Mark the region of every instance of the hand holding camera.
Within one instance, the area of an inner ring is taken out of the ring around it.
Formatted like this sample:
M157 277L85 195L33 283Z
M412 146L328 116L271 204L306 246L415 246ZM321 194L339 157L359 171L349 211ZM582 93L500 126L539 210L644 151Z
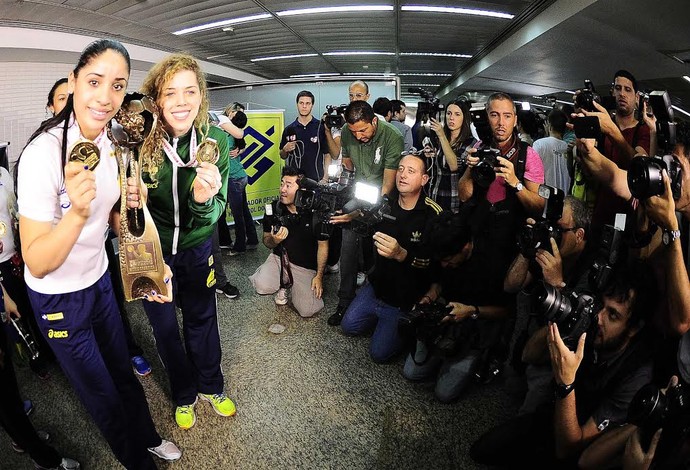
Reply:
M648 217L659 226L664 229L673 231L678 230L678 221L675 214L675 203L667 170L665 168L662 172L662 181L665 188L664 192L659 195L649 197L643 201Z
M288 228L284 226L279 226L281 227L277 227L276 226L277 230L274 229L271 233L271 237L276 246L286 239L289 233L289 232Z
M395 238L381 232L375 232L373 238L375 247L379 255L390 259L394 259L400 262L404 261L407 255L407 251L401 246Z
M553 286L559 288L565 287L563 276L562 260L556 239L552 237L550 239L551 252L543 249L538 249L535 256L535 260L541 268L544 281Z
M472 306L463 304L459 302L448 302L448 307L452 307L452 309L446 317L445 317L440 321L444 322L449 321L460 322L465 320L471 317L474 312L475 314L475 308Z
M503 177L507 185L514 188L519 182L519 180L515 174L514 167L513 163L509 160L498 155L497 160L499 165L494 168L497 176Z
M578 341L576 350L572 351L566 346L561 338L557 323L549 323L548 344L553 372L556 383L560 385L570 385L574 383L577 371L584 355L584 350L586 333L582 333Z

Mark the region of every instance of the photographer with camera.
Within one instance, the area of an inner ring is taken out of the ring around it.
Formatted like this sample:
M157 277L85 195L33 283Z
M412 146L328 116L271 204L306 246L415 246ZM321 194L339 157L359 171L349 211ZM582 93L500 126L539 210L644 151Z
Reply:
M414 146L412 131L410 127L405 123L406 115L406 107L404 102L400 100L395 99L390 101L392 109L392 117L389 122L400 131L404 139L404 151L409 152Z
M601 99L594 91L592 86L590 90L579 91L575 96L576 113L580 113L587 117L596 117L603 137L603 146L600 151L621 169L627 170L632 159L638 153L649 154L651 139L655 137L656 127L652 130L646 121L638 121L635 116L638 86L635 78L628 70L619 70L614 75L614 82L611 89L612 96L615 101L615 118L612 118L607 109L600 104ZM607 186L599 186L595 200L592 221L593 230L597 232L604 224L610 223L615 213L630 213L630 208L625 202L612 193ZM587 178L597 179L597 175L588 175Z
M342 329L345 334L355 336L374 331L370 342L370 356L376 362L386 362L402 351L402 341L398 331L398 322L401 310L409 310L416 303L420 301L431 285L436 266L433 262L426 240L429 226L442 210L434 201L422 194L422 189L428 180L423 159L416 155L407 155L401 159L396 173L395 188L389 195L391 217L383 219L373 236L376 253L374 267L369 277L369 282L363 286L347 309L342 320Z
M637 207L638 213L637 242L641 256L647 259L656 277L658 284L665 287L667 301L661 305L662 313L654 317L654 326L667 340L685 334L690 328L690 286L680 238L680 224L675 212L680 212L685 226L690 219L690 124L682 122L676 127L676 141L671 154L663 159L646 157L633 160L629 171L622 170L599 152L593 139L577 139L578 152L582 157L583 165L617 196L628 202L631 207Z
M296 100L298 117L283 130L280 146L280 157L286 161L286 165L293 166L301 171L306 177L316 181L324 180L327 176L327 169L331 162L326 136L328 130L325 125L311 114L314 103L314 95L309 91L303 90L298 93Z
M342 147L341 142L342 129L345 123L343 106L328 105L326 113L322 116L322 120L327 129L330 133L326 131L326 140L328 151L334 161L341 158ZM348 92L349 102L358 101L367 101L370 97L368 84L362 80L356 80L349 85ZM335 119L332 121L340 123L338 126L332 126L328 116L334 117L339 115L342 119Z
M312 224L312 212L298 213L295 203L295 198L303 175L295 167L285 166L282 171L280 191L280 199L268 206L263 222L263 244L273 251L264 262L249 279L257 293L261 295L275 294L274 300L277 305L286 305L290 296L294 306L301 317L306 318L312 316L323 308L323 277L328 251L328 240L319 240L316 235L315 228Z
M637 391L652 378L652 351L644 329L646 319L657 301L657 293L650 279L645 279L643 271L621 265L600 297L601 307L595 315L593 305L589 303L593 315L591 327L584 333L565 344L563 336L569 325L557 322L549 324L547 341L553 373L555 403L540 407L537 411L516 417L484 434L471 448L470 455L476 462L498 466L544 468L557 468L575 464L578 455L607 429L616 427L625 422L628 407Z
M441 269L438 282L433 283L416 308L409 315L412 325L416 327L416 348L407 358L403 372L404 377L412 381L424 380L436 376L435 394L438 400L445 403L455 400L471 382L475 371L483 369L481 363L489 359L489 351L498 343L504 319L512 313L513 296L505 293L502 288L503 274L485 263L486 253L492 249L480 238L473 236L469 221L471 213L462 211L459 215L444 211L436 218L431 226L428 237L431 251L439 261ZM435 305L442 298L447 306L442 320L438 322L435 317L427 319L423 318L425 305Z
M397 172L404 143L402 135L390 124L377 118L371 106L365 101L356 100L349 104L345 113L346 125L342 131L342 144L343 166L349 170L355 171L355 180L381 187L381 195L390 194L395 186ZM334 326L340 324L346 309L354 299L357 279L357 267L360 247L371 246L371 238L361 237L350 229L344 227L343 232L341 255L341 280L338 294L339 300L336 310L328 319L329 325ZM341 224L350 222L357 214L352 206L346 206L343 215L336 216L331 219L332 223Z
M463 174L458 183L458 194L461 202L470 201L478 206L475 215L482 236L486 237L494 248L491 258L486 261L494 264L500 269L506 270L516 251L515 239L518 229L529 215L536 215L542 213L544 206L544 199L539 196L538 189L544 180L544 171L542 162L538 154L525 143L518 139L516 129L516 109L512 98L504 93L495 93L490 96L486 105L486 113L478 113L477 119L473 116L473 120L481 141L478 148L469 149L467 158L468 168Z

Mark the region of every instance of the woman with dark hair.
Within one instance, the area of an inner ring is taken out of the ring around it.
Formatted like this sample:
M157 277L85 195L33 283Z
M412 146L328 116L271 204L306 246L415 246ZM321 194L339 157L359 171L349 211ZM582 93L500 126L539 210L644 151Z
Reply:
M25 281L38 325L54 352L65 374L119 461L128 469L155 469L150 453L167 460L177 460L182 454L172 442L161 439L154 426L142 387L131 368L122 324L108 273L104 243L107 226L118 228L120 189L117 160L106 128L122 104L130 74L130 61L128 51L117 41L99 39L85 48L68 79L69 94L65 107L54 117L43 122L29 140L18 161L18 190L19 224L22 252L26 266ZM127 198L129 208L141 207L138 186L133 177L128 182ZM170 290L167 297L152 291L148 299L158 302L171 301Z
M447 105L444 125L432 118L430 120L431 128L438 138L438 148L425 151L425 155L428 159L428 172L430 176L429 189L429 196L445 210L450 210L455 213L459 212L460 202L458 195L458 181L467 166L462 158L468 148L472 147L475 141L471 134L469 108L464 100L456 100Z
M66 104L68 96L68 78L61 78L54 83L49 92L46 108L49 113L54 116L60 113Z
M210 125L208 112L209 102L205 77L197 61L189 55L175 53L153 66L144 81L141 91L155 100L161 111L155 147L141 154L143 178L148 187L148 206L159 233L164 258L175 274L172 282L182 314L184 344L180 335L174 304L143 304L153 330L159 355L168 374L173 400L176 404L175 419L180 428L189 430L196 422L195 405L198 398L210 402L215 412L223 417L235 415L235 404L224 393L224 378L221 368L221 351L215 292L217 282L213 268L212 237L217 221L225 213L229 168L229 144L227 134L219 128Z

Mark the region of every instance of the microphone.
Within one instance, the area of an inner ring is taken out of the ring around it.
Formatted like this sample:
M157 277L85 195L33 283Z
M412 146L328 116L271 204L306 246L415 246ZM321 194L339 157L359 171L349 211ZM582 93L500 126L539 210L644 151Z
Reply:
M295 128L292 126L290 126L286 128L286 139L289 143L290 142L296 141L297 136Z

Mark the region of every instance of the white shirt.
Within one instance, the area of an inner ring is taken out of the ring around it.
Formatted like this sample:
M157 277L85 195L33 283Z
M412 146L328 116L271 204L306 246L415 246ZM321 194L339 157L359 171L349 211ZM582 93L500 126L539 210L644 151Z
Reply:
M113 146L104 131L94 140L100 151L100 161L94 171L96 178L96 197L91 203L91 213L75 244L62 265L41 279L32 276L29 269L25 269L25 279L28 286L35 291L45 294L54 294L74 292L92 286L105 272L108 264L104 246L110 212L120 195L118 168ZM21 156L18 177L18 199L19 213L22 217L41 222L51 222L54 228L70 208L71 204L65 189L61 156L62 125L39 136L26 147ZM72 145L83 138L73 117L67 135L67 159Z
M13 231L14 217L16 214L16 199L14 195L14 183L9 173L4 167L0 167L0 241L2 244L2 252L0 252L0 262L4 262L12 258L16 251Z
M565 141L549 136L535 141L533 145L534 150L538 153L543 162L545 178L545 184L561 189L568 195L571 184L571 178L568 172L567 163L567 149L568 145Z

